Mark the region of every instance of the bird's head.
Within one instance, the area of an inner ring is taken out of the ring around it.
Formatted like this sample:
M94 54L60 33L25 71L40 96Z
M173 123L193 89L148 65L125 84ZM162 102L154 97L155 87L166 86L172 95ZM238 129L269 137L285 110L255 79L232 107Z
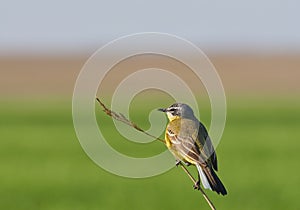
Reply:
M186 104L182 103L175 103L173 104L167 108L161 108L157 110L160 111L161 111L166 113L170 121L180 118L194 118L194 114L192 108Z

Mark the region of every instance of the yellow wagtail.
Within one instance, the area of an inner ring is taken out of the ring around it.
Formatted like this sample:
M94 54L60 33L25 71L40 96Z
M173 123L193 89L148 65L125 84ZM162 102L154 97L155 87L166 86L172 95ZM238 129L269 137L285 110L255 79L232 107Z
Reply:
M196 166L198 171L198 181L194 188L199 190L200 179L205 189L209 189L223 195L227 195L227 191L221 181L216 174L214 170L218 170L216 153L213 146L207 131L203 124L195 117L192 109L188 105L181 103L176 103L165 109L158 109L158 110L166 113L170 122L167 126L165 136L166 145L176 159L176 165L178 165L181 161L188 165L192 164Z

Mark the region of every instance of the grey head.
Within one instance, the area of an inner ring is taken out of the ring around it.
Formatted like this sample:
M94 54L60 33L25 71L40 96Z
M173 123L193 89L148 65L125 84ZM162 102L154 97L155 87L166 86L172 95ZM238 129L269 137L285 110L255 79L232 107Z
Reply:
M158 110L166 113L170 115L175 117L177 116L183 118L195 118L194 115L194 113L192 109L189 105L182 103L175 103L173 104L167 108L158 109Z

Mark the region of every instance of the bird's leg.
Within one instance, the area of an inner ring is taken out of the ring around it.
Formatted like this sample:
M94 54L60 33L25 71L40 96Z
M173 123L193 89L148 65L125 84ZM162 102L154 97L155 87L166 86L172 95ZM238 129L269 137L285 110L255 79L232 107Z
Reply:
M198 173L198 180L193 186L194 189L196 190L200 190L200 177Z
M180 160L176 160L176 163L175 164L177 168L178 166L181 162Z

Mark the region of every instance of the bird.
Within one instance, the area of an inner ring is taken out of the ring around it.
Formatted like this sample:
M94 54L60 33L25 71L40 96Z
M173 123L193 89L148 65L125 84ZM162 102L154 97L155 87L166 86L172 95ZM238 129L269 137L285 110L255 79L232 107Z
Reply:
M174 156L176 160L176 167L181 163L188 165L186 166L192 165L196 166L198 173L198 180L193 189L200 189L200 179L204 188L214 191L218 194L224 195L228 194L225 187L217 175L215 171L218 171L217 156L211 140L205 127L195 116L193 110L189 105L182 103L175 103L167 108L161 108L157 110L166 113L169 120L165 133L165 143L167 147Z

